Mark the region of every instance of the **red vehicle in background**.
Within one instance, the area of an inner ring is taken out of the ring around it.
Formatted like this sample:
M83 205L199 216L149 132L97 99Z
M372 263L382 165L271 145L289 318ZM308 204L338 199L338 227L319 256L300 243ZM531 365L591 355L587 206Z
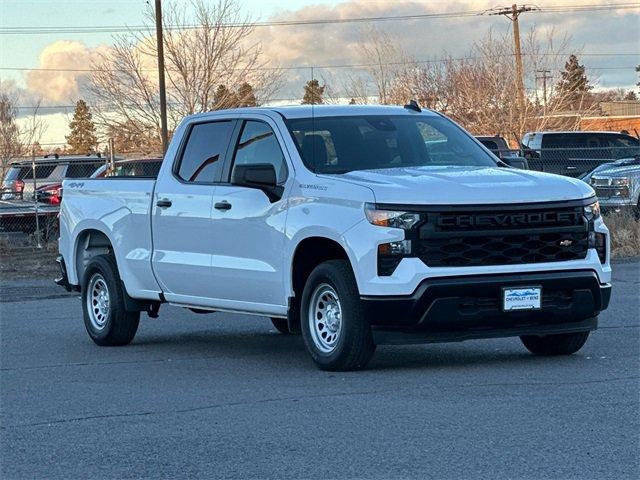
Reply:
M162 158L144 158L142 159L118 160L113 165L105 163L98 167L88 178L117 177L129 176L142 177L156 177L160 168ZM39 202L51 205L59 205L62 198L62 183L60 182L41 186L36 190L35 197Z

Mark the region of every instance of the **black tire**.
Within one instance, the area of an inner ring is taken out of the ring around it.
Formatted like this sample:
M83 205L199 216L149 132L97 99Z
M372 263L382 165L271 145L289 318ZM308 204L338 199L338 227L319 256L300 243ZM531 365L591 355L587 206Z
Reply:
M133 339L138 329L140 312L128 312L125 308L123 287L119 275L115 259L110 255L100 255L93 258L84 273L82 284L82 300L84 324L89 335L96 344L102 346L120 346L129 344ZM101 281L106 285L106 295L108 299L108 307L106 315L102 313L92 297L92 303L99 313L90 313L88 303L88 296L93 294L89 291ZM101 323L96 319L96 315L100 316Z
M370 326L365 316L354 275L348 262L343 260L331 260L322 263L315 268L307 279L303 292L301 304L301 329L305 345L315 364L322 370L335 371L359 370L365 367L373 355L375 349ZM312 298L324 284L330 286L337 295L341 311L340 328L333 347L330 351L324 351L319 347L313 337L309 314Z
M277 331L283 334L289 334L291 333L288 326L288 320L285 318L279 318L271 317L271 321L274 327L275 327Z
M575 353L580 350L587 341L590 331L582 332L541 336L521 336L520 338L524 346L532 353L538 355L570 355Z

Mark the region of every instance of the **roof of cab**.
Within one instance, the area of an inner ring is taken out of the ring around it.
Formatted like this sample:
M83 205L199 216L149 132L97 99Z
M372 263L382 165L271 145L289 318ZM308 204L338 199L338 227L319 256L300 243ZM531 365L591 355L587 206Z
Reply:
M289 106L270 106L250 108L244 108L224 110L218 110L194 115L190 117L200 118L232 113L244 114L273 112L281 115L287 119L305 118L316 117L354 116L359 115L418 115L438 116L438 114L426 108L422 108L422 112L418 112L414 110L400 106L380 105L293 105Z

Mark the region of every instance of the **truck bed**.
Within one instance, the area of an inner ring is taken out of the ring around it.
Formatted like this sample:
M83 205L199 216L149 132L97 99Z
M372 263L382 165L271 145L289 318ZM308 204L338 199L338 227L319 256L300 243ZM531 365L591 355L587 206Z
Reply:
M61 239L60 250L65 253L65 258L73 258L77 261L75 244L70 244L69 239L75 239L78 232L88 228L102 233L108 238L113 246L121 278L127 278L127 291L132 296L143 298L151 292L157 293L159 289L152 272L151 261L152 246L150 216L155 179L125 178L112 177L100 179L65 180L63 184L63 200L61 214L64 219L61 223ZM69 278L73 282L79 282L78 278ZM87 240L81 237L77 243Z

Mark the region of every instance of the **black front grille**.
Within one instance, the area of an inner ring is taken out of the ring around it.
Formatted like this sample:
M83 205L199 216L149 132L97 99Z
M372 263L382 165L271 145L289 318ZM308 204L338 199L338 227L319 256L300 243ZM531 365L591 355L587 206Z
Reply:
M461 211L432 211L425 213L425 220L420 227L416 253L423 262L430 267L504 265L566 261L586 258L588 248L588 224L583 215L583 207L549 208L534 208L525 206L521 209L496 207Z

